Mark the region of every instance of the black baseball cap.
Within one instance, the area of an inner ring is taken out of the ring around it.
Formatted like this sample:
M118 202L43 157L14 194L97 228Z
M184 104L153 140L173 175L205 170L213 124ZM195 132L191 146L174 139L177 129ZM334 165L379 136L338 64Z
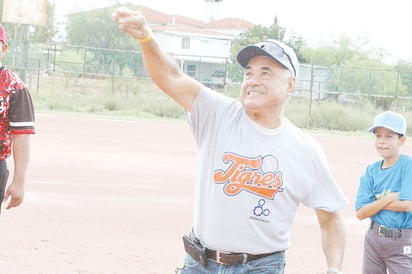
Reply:
M297 77L298 69L299 65L297 57L293 49L285 44L279 41L272 39L268 39L268 40L261 42L255 44L244 48L238 53L237 58L240 65L244 68L246 67L250 59L256 56L264 55L269 57L290 71L295 78Z

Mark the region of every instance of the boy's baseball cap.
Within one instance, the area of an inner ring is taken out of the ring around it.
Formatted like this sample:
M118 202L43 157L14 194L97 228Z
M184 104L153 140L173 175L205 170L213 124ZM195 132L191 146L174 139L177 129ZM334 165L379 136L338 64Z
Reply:
M399 134L406 135L407 126L407 122L403 116L392 111L386 111L374 117L373 126L368 129L368 132L374 132L377 127L383 127L388 129L394 132Z
M7 45L5 31L4 27L0 24L0 40L3 44Z
M246 67L250 59L256 56L265 55L272 58L274 60L290 71L295 78L297 77L298 69L299 65L297 57L293 49L281 42L273 39L268 39L268 40L261 42L255 44L244 48L238 53L237 58L240 65L244 68Z

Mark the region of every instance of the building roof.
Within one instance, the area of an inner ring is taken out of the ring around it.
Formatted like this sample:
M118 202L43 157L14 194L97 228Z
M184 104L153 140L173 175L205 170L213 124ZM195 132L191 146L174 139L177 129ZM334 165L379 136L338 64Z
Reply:
M246 30L254 27L256 25L252 23L243 19L237 18L225 18L223 19L217 20L209 22L205 24L205 27L209 28L220 29L237 29Z
M223 30L236 30L239 32L243 32L255 26L253 23L239 18L227 18L206 23L202 21L184 16L163 13L144 6L138 6L139 9L145 17L147 21L151 26L154 31L178 31L186 33L220 36L224 36L234 38L234 36L223 32ZM222 33L218 31L222 29Z
M199 20L179 15L167 14L152 9L147 7L142 6L141 5L140 10L145 17L147 22L150 24L168 25L170 24L175 25L173 24L186 25L198 27L200 28L204 26L204 22L203 22Z
M165 32L178 32L206 36L212 36L227 39L233 39L237 33L245 32L256 25L240 18L228 18L207 22L206 23L200 20L179 15L171 14L167 14L144 6L129 4L125 5L131 9L140 10L148 23L154 31ZM87 13L92 14L102 10L107 10L109 7L96 9L80 12L70 13L69 16L77 14ZM226 32L231 29L230 33Z
M155 32L179 33L184 34L188 34L201 36L206 37L212 37L231 40L234 38L234 35L223 33L222 32L205 29L197 28L192 26L186 25L169 25L165 26L161 25L163 26L151 26L152 30Z

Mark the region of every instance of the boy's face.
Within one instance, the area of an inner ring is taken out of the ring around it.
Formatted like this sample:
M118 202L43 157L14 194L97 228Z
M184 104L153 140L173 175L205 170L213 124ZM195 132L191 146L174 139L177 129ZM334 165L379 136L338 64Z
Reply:
M387 160L397 158L399 155L399 149L404 143L406 139L405 136L400 136L395 132L383 127L379 127L374 130L375 138L375 147L378 153L383 159Z

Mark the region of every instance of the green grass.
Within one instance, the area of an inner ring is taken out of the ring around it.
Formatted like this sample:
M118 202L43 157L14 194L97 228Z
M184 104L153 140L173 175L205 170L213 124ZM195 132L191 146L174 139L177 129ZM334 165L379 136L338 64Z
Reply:
M139 118L145 118L164 117L176 119L183 118L184 114L181 108L173 102L148 80L141 80L125 78L121 78L114 81L110 79L97 79L71 78L44 76L40 81L39 89L34 89L30 87L36 111L47 112L70 112L99 115L120 117Z
M37 112L62 112L132 119L172 119L183 120L185 116L182 108L159 90L150 80L133 78L97 79L44 75L39 77L39 81L26 81L30 89ZM292 97L286 108L285 113L289 120L299 127L312 130L326 130L332 132L364 133L371 124L375 115L383 111L383 109L366 100L349 104L344 104L331 100L313 100L311 104L308 98ZM219 91L231 97L238 98L240 85L230 85L227 89ZM412 113L399 111L406 119L412 123ZM412 124L408 127L412 129Z

